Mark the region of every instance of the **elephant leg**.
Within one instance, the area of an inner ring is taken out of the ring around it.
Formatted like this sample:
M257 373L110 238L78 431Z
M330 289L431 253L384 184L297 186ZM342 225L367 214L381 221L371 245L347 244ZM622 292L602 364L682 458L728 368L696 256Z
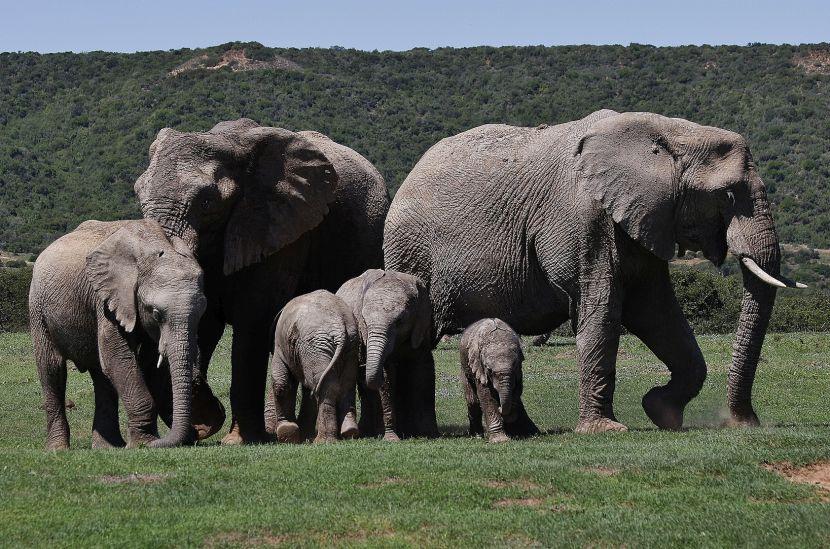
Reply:
M302 439L307 440L314 436L316 431L316 421L318 413L317 400L311 393L310 389L303 387L298 422Z
M273 410L274 420L273 431L278 441L296 443L301 442L300 430L296 420L296 398L298 386L298 382L290 372L286 364L275 355L272 365L272 387L270 400L273 404Z
M515 392L514 412L510 417L505 419L505 432L511 437L523 438L538 435L540 432L538 428L528 415L525 407L521 398L523 391L523 377L520 369Z
M640 339L668 368L671 373L671 380L665 385L652 388L643 398L642 405L652 422L662 429L678 429L682 427L684 407L699 393L705 380L707 371L705 360L674 293L667 270L657 278L629 293L623 311L623 325Z
M109 448L118 448L127 446L120 431L118 408L118 394L110 380L105 376L97 364L88 369L93 382L95 406L93 422L92 443L92 448L96 449Z
M340 426L340 436L344 439L352 439L360 437L360 431L357 423L355 393L355 387L353 386L346 390L343 396L338 403L338 418Z
M269 349L267 332L269 325L263 329L253 330L239 329L234 331L232 347L232 378L230 392L230 398L233 418L230 432L222 439L222 444L240 444L266 441L268 437L264 421L264 402Z
M504 430L504 426L502 417L498 410L499 404L492 391L489 387L476 382L475 388L481 408L483 412L486 425L486 430L489 442L496 443L507 442L509 439Z
M50 450L65 449L69 448L70 430L66 415L65 402L67 375L66 362L43 333L36 334L33 328L32 337L35 342L35 354L42 391L43 399L43 408L45 412L47 423L47 435L46 448Z
M394 397L396 388L397 364L387 364L384 383L379 389L379 393L382 411L384 429L383 440L394 442L401 440L397 432L397 404Z
M360 400L360 419L358 424L360 436L374 438L382 435L383 431L383 415L379 392L370 390L365 384L365 372L357 384L357 389Z
M170 428L172 424L172 408L173 404L172 385L170 375L169 368L161 368L157 367L158 361L158 354L155 349L147 345L142 345L137 357L138 362L141 366L141 370L142 374L154 400L157 412L164 423Z
M405 437L413 436L434 438L439 435L437 423L435 399L435 363L430 349L425 349L408 356L397 365L402 379L407 381L405 385L399 384L400 390L396 394L400 407L400 429Z
M620 309L614 286L610 280L614 275L598 273L585 274L577 316L576 343L580 376L579 409L580 420L575 430L578 433L594 433L612 431L627 431L627 427L617 421L613 411L613 399L615 387L616 363L621 328Z
M196 431L198 440L204 440L220 431L226 418L226 412L222 403L214 394L207 381L207 371L212 355L222 336L225 328L225 320L215 308L209 307L199 324L198 343L200 354L200 361L199 370L194 373L193 390L192 423Z
M140 371L135 355L118 329L102 316L99 320L98 346L99 350L99 360L103 373L112 384L123 402L127 414L129 438L128 448L144 445L158 438L156 407L151 394Z
M469 432L470 436L483 436L484 432L482 420L482 411L476 391L476 381L462 374L462 380L467 408L467 412L469 424Z
M333 393L331 385L321 388L321 395L318 395L317 402L316 430L317 434L313 443L324 443L337 441L339 432L338 413L338 402L337 395Z

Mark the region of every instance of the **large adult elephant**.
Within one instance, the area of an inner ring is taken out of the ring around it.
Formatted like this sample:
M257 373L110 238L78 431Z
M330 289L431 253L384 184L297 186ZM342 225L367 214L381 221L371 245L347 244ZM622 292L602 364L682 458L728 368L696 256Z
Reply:
M622 326L638 336L668 367L673 377L665 386L652 388L643 398L643 407L652 421L661 428L680 428L686 404L699 392L706 375L705 361L672 290L667 263L677 249L701 250L714 264L722 264L728 250L741 259L745 290L729 376L729 406L733 423L751 425L759 423L751 404L751 387L778 286L793 285L779 275L780 249L765 189L744 138L736 133L648 113L622 113L601 110L573 123L529 128L487 124L441 141L428 151L405 180L394 199L385 226L384 249L386 268L409 272L428 282L434 311L435 337L456 332L483 317L499 317L523 334L542 334L570 318L575 332L580 371L579 432L623 431L612 408L619 334Z
M270 328L277 313L292 297L317 289L337 290L341 283L371 267L380 267L383 223L389 204L385 182L373 165L356 152L316 132L297 132L259 125L248 119L222 122L206 133L183 133L165 127L150 146L150 165L134 185L144 216L158 220L168 234L182 238L195 253L205 273L205 293L209 304L200 326L199 341L203 375L226 323L233 325L231 400L233 423L222 443L254 442L265 438L263 411ZM195 385L197 401L203 381Z

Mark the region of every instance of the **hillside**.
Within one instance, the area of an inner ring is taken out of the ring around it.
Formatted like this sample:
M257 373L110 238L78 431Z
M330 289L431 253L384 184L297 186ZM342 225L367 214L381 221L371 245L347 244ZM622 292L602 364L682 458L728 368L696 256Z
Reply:
M822 248L830 248L830 45L656 48L648 46L511 47L368 52L341 49L269 49L256 44L233 43L206 49L124 54L98 52L79 54L0 53L0 249L30 254L87 218L109 219L138 216L131 185L147 164L147 149L157 130L168 125L183 130L206 130L219 120L248 116L264 124L296 129L316 129L361 152L377 165L394 191L423 152L441 138L487 122L533 125L571 120L603 107L619 110L647 110L739 131L748 137L771 195L782 240Z

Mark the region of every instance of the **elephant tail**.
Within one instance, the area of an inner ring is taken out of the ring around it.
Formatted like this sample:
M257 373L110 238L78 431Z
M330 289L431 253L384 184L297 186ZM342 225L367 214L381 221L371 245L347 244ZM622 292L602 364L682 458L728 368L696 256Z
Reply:
M344 331L344 335L338 342L329 364L320 376L318 381L312 394L317 395L322 387L324 382L338 363L343 353L346 343L345 328Z

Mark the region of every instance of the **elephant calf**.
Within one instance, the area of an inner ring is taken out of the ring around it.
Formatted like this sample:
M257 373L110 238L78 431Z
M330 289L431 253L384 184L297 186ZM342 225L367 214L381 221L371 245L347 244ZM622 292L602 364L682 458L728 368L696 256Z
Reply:
M345 438L357 437L357 427L353 417L348 418L343 399L348 392L354 392L359 359L360 341L356 321L348 305L335 295L325 290L318 290L293 299L284 307L276 323L274 338L275 347L272 362L272 389L274 398L277 440L283 442L299 442L311 435L310 422L316 407L316 442L331 442L337 439L339 426L343 424L341 435ZM296 421L295 414L297 389L300 382L304 390L299 420L302 430Z
M499 319L489 318L480 320L469 326L463 333L460 344L461 367L471 435L483 435L482 411L489 441L495 443L508 441L511 436L527 436L538 434L538 429L526 413L521 398L523 388L521 367L524 358L519 335L508 325Z
M435 369L432 354L431 330L432 312L428 291L420 279L412 275L389 270L371 269L343 284L337 293L351 308L357 321L365 351L365 380L360 381L361 409L360 431L363 436L383 435L384 440L396 441L401 436L437 436L435 409ZM351 391L349 408L353 410L354 393Z
M71 360L80 371L88 371L93 379L95 400L92 448L125 446L118 420L118 396L127 410L130 446L145 445L160 447L180 445L192 439L192 371L198 360L197 329L206 304L201 269L185 247L169 241L155 220L109 222L87 221L46 248L35 263L29 297L30 327L47 420L47 449L60 449L69 447L69 427L65 413L66 361ZM142 372L153 373L166 359L169 364L173 402L171 429L166 437L158 439L156 404Z

